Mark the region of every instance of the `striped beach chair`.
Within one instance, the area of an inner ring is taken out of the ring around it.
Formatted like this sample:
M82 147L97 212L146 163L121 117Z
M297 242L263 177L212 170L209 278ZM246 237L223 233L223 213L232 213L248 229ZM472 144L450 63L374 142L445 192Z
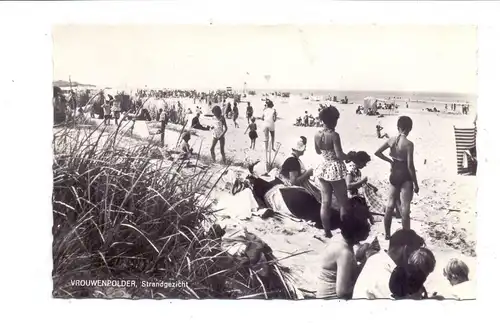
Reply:
M470 150L476 147L476 141L477 129L473 127L471 128L460 128L454 126L455 142L456 146L457 166L457 173L460 175L476 175L476 165L470 155Z

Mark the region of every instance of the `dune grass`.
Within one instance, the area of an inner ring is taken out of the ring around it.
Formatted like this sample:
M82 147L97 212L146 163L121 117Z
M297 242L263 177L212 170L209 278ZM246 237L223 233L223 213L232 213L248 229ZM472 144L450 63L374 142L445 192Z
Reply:
M265 275L258 274L254 261L244 255L230 256L223 246L224 231L212 222L216 214L208 197L213 187L212 180L221 180L208 170L183 174L184 162L167 162L162 159L152 160L149 155L156 146L152 143L140 143L123 142L118 129L111 133L97 127L75 129L64 125L54 133L53 194L53 296L59 298L189 298L277 298L294 299L298 297L288 270L279 263L268 246L249 237L245 242L248 250L256 245L264 245L257 248L271 270ZM149 287L126 287L114 288L73 286L72 281L76 279L127 279L141 281L181 281L183 285L177 288Z

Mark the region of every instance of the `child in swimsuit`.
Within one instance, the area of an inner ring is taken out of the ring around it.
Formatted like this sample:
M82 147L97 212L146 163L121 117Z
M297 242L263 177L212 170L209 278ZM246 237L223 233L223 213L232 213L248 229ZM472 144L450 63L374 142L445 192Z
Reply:
M250 149L255 149L255 142L258 136L257 131L257 126L255 122L255 118L253 117L251 118L251 122L248 126L244 133L245 135L248 130L249 130L249 137L251 142Z
M219 141L220 144L220 150L222 159L224 164L226 164L225 151L224 152L225 142L225 135L228 129L225 119L219 106L214 106L212 112L215 117L215 124L213 128L213 140L212 145L210 150L212 158L214 162L216 161L215 152L215 147Z
M389 193L389 199L384 220L386 239L390 238L391 223L394 210L398 200L401 200L401 212L403 229L410 230L410 206L414 192L418 194L419 188L415 170L413 157L414 151L414 144L406 138L412 129L412 121L410 117L405 116L401 116L397 124L399 135L389 139L376 151L375 155L391 164L391 171L389 181L391 185ZM383 152L390 148L390 158L384 155Z

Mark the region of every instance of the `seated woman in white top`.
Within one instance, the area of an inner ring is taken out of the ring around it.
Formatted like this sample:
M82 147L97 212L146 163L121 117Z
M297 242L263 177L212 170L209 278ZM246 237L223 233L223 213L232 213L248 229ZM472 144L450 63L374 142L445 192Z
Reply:
M424 240L412 230L398 230L389 238L389 247L388 251L382 251L370 257L366 262L357 279L353 293L353 299L387 299L391 298L393 293L389 287L389 282L394 270L397 266L401 266L408 262L410 255L424 245Z

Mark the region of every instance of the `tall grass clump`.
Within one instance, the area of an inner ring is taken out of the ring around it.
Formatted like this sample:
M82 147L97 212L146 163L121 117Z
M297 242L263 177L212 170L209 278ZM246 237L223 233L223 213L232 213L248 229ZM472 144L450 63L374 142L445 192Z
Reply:
M187 170L182 162L167 162L161 159L153 161L149 156L155 146L150 143L123 142L117 133L109 133L99 127L91 129L72 129L63 126L54 133L53 194L53 296L60 298L114 297L133 298L296 298L297 294L287 270L279 264L269 247L249 233L243 240L247 251L237 255L231 255L224 246L228 242L223 230L212 221L215 214L212 202L207 198L212 189L209 181L213 178L207 169L200 172ZM140 282L182 282L176 289L153 286L101 287L76 286L75 280L132 280ZM263 260L268 268L266 275L258 272Z

